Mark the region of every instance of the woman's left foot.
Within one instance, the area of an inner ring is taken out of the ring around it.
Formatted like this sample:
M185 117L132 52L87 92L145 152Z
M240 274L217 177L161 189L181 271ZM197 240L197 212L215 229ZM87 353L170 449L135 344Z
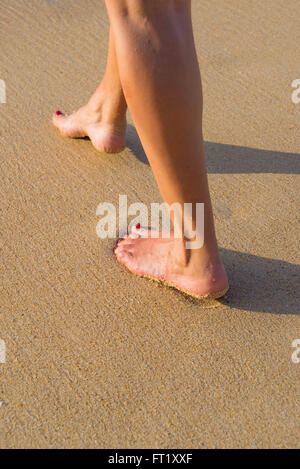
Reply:
M226 292L228 288L228 279L222 262L217 254L212 258L204 247L196 252L191 251L187 252L183 244L183 240L174 239L174 236L166 239L162 238L141 237L136 237L135 233L118 242L115 252L118 261L123 264L134 274L151 278L163 282L195 297L204 298L217 298L223 296Z
M104 122L101 117L101 114L91 112L88 108L88 106L84 106L74 113L70 115L57 111L53 116L53 123L60 131L64 136L72 138L78 138L89 137L92 143L97 150L112 153L121 152L125 147L125 141L126 121L122 124L116 124Z
M126 132L126 103L119 91L110 90L107 86L104 78L102 83L86 105L82 107L71 115L65 114L60 111L56 111L52 118L52 122L60 131L64 136L72 138L78 138L89 137L92 143L97 150L111 153L120 152L125 148L126 142L125 136Z

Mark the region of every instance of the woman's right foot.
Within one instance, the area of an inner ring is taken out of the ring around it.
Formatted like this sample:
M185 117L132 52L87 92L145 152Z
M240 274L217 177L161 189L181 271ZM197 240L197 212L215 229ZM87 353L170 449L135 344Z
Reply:
M182 241L174 237L174 231L169 234L163 232L142 227L138 224L132 228L130 234L123 239L119 240L115 249L115 253L118 261L126 266L134 274L147 277L161 282L174 287L196 298L219 298L225 295L229 287L227 275L222 262L217 251L211 254L207 248L203 248L197 251L190 250L188 254Z
M176 288L198 299L215 299L224 296L228 289L228 279L222 262L219 257L217 252L212 255L207 248L204 247L197 251L186 250L184 240L177 240L171 237L169 239L145 237L128 236L128 237L119 241L115 249L115 253L118 261L127 267L128 270L137 275L146 277Z
M84 106L77 111L70 115L62 113L61 111L56 111L52 119L53 123L60 131L64 136L72 138L78 138L89 137L92 143L97 150L110 153L120 152L125 148L126 142L125 136L126 130L126 110L119 111L117 104L110 104L107 99L102 100L97 97L97 106L94 102L96 98L92 97L88 104Z

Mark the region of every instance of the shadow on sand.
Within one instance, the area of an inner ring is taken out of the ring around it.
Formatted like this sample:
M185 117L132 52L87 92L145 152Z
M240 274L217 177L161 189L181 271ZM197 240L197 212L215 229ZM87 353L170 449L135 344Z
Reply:
M208 173L215 174L245 174L256 173L291 174L300 174L300 155L296 154L257 149L210 142L205 142L205 148ZM129 124L127 134L127 146L132 151L136 158L145 164L149 165L147 157L144 151L137 133L134 127Z
M221 254L228 272L231 287L224 301L231 307L244 310L277 314L290 314L297 315L300 311L299 287L300 283L300 266L281 260L271 259L221 248ZM300 174L300 155L288 153L276 152L222 144L207 142L205 144L208 172L214 174L235 174L258 173L285 174ZM127 136L127 146L132 151L136 158L145 164L149 165L148 161L134 126L129 126Z
M276 314L289 314L296 315L300 313L300 297L299 293L300 275L300 266L281 260L276 260L225 249L221 248L221 256L224 262L230 281L230 289L226 296L226 303L231 307L244 310Z

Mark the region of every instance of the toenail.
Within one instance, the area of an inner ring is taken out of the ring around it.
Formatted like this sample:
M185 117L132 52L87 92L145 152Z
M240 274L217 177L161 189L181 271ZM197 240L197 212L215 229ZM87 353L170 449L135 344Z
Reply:
M56 111L56 113L55 113L57 116L62 115L62 112L60 111Z

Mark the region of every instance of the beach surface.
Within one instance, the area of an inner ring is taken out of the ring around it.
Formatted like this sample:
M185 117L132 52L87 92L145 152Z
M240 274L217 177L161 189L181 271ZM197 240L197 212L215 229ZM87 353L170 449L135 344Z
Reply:
M5 363L0 363L0 448L286 448L299 447L299 381L300 363L296 363L292 342L300 338L299 301L299 128L300 104L292 101L292 81L300 79L298 1L267 0L263 2L206 0L193 2L193 20L204 91L204 130L210 187L215 210L216 230L232 288L222 301L205 303L193 300L176 291L133 276L117 263L112 252L116 239L98 239L96 207L104 201L118 205L119 194L128 195L128 202L161 202L161 197L130 117L125 151L114 155L97 152L88 140L67 140L51 124L51 114L58 109L70 113L86 102L105 71L109 24L104 4L95 0L2 0L0 6L0 79L7 86L0 105L0 190L1 230L0 339L6 348Z

